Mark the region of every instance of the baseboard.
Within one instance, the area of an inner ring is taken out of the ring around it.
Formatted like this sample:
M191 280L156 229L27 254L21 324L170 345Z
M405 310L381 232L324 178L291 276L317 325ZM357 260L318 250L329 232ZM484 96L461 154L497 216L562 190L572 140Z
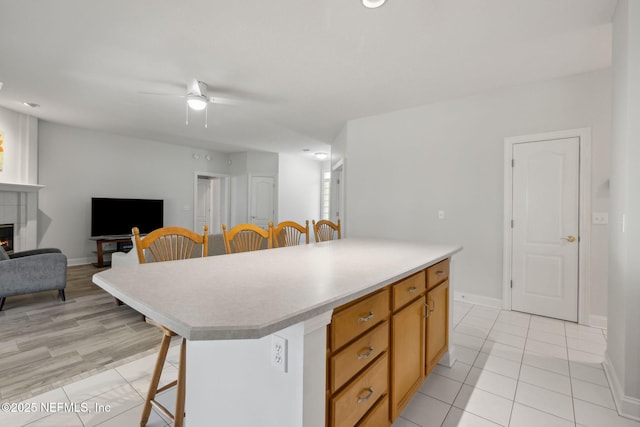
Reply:
M589 326L598 328L603 329L607 329L607 316L595 315L590 315L588 316L589 320Z
M457 301L486 306L495 308L502 309L502 299L493 298L479 295L466 293L455 291L454 294L454 300Z
M640 399L635 398L624 395L624 391L609 357L608 352L605 352L605 355L603 363L604 370L611 389L618 414L629 419L640 421Z
M81 258L67 259L67 265L70 266L75 266L91 264L95 261L95 257L89 257L87 258Z

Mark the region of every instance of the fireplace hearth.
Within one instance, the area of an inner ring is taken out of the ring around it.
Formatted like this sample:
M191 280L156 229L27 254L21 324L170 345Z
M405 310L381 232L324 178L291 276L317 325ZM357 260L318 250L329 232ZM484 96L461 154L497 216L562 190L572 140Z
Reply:
M0 224L0 244L4 250L8 253L13 252L14 248L14 224Z

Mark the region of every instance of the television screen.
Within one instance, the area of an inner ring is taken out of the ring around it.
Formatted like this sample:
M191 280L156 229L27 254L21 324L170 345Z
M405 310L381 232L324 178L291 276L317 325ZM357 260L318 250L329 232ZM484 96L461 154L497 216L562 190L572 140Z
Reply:
M141 234L147 234L155 229L163 227L163 200L141 199L109 198L92 198L91 209L91 237L106 236L112 236L131 235L131 231L133 227L138 227Z

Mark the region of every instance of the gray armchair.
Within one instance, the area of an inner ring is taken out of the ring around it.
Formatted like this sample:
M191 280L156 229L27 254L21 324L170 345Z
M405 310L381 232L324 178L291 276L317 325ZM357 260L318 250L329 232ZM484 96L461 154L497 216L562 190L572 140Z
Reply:
M8 255L0 247L0 310L2 310L6 297L42 291L57 290L61 299L65 301L65 290L67 278L67 257L58 249L38 249L18 252Z

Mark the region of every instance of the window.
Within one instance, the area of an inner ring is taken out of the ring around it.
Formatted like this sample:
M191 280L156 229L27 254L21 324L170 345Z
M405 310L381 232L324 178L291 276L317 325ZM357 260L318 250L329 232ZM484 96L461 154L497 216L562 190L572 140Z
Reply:
M322 172L321 189L321 219L325 220L329 220L330 210L330 198L331 176L331 172Z

